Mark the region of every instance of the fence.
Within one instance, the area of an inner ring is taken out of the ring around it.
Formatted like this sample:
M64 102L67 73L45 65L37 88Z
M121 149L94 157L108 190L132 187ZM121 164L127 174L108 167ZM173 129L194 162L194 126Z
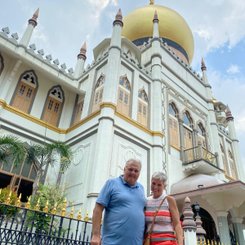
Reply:
M220 242L214 241L204 240L202 241L197 241L196 245L227 245L225 244ZM231 245L239 245L239 243L237 242L235 243L231 243Z
M82 219L80 210L76 218L74 218L74 210L73 208L67 216L66 212L63 208L60 214L55 213L55 206L51 213L29 209L29 207L20 207L7 204L0 204L0 244L2 245L6 244L10 245L14 244L23 245L69 245L89 245L91 236L91 222L88 221L86 216L84 220Z

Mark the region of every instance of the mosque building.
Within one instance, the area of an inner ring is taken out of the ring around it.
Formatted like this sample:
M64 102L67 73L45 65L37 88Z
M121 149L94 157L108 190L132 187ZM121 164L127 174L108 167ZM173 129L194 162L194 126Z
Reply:
M70 145L74 153L73 162L64 175L62 181L68 199L91 214L99 191L107 179L122 174L126 159L135 158L142 160L142 168L139 180L145 187L146 194L150 194L150 175L156 171L164 171L168 177L168 193L175 196L181 214L185 196L189 196L193 204L199 203L203 226L209 239L219 239L229 245L231 235L241 244L245 244L243 233L245 226L245 174L239 151L239 144L236 134L232 113L228 106L213 95L205 62L201 61L201 75L190 67L194 52L194 41L192 33L184 18L173 10L150 1L149 5L136 9L124 17L119 9L113 24L111 37L103 40L93 49L94 61L85 67L87 47L84 42L78 55L75 69L67 69L65 64L60 65L59 60L53 60L51 55L45 55L43 50L36 50L36 46L30 42L33 33L38 23L39 9L29 20L25 31L19 41L16 33L9 35L9 28L3 28L0 34L0 135L13 135L29 143L38 143L60 141ZM0 163L0 188L17 183L18 188L27 195L31 194L33 181L36 175L35 166L23 162L17 169L12 166ZM45 183L56 184L59 165L58 161L55 166L48 169L46 174Z

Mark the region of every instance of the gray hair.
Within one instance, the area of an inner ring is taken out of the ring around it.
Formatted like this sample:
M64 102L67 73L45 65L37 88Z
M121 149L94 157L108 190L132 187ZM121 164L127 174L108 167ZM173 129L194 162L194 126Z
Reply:
M164 184L167 180L167 177L164 173L159 171L160 172L154 172L152 175L152 179L156 179L162 181Z
M129 165L131 163L135 163L139 164L141 170L142 165L140 160L139 159L135 159L131 158L132 159L128 159L125 164L125 166Z

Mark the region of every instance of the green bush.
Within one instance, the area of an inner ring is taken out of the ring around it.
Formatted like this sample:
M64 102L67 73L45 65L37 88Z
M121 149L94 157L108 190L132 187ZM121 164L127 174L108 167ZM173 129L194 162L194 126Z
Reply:
M2 203L4 204L7 200L9 196L10 192L11 192L11 195L9 203L11 205L15 205L15 204L17 201L18 197L16 192L10 191L12 190L9 188L3 188L5 189L1 189L0 197L0 215L6 215L8 217L14 216L18 211L19 210L15 207L8 206L4 205L1 205Z
M48 200L48 213L51 213L54 207L56 206L57 214L61 214L60 213L62 209L62 206L65 200L65 197L61 189L57 187L41 185L38 190L36 195L31 200L31 206L30 204L31 209L35 209L38 201L39 199L39 210L43 212L47 202ZM50 222L52 216L49 214L41 212L35 212L30 210L28 213L27 217L28 225L32 225L36 228L36 232L47 232L49 229ZM56 218L53 222L53 224L55 229L55 224L57 220Z

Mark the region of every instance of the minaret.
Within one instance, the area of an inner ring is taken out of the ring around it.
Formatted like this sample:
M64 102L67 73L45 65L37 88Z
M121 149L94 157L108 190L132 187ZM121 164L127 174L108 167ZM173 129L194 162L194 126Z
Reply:
M153 38L159 38L159 21L157 11L155 10L153 21Z
M86 56L87 49L86 44L86 42L84 42L80 50L80 52L77 56L77 61L74 73L74 77L77 78L79 78L82 74L82 73L84 70L84 65L87 57Z
M211 151L218 154L218 163L220 168L223 169L223 163L222 154L220 148L219 138L218 125L216 119L216 115L213 101L213 97L212 90L211 86L208 81L206 71L207 71L207 67L206 66L203 58L202 57L201 64L201 69L203 74L202 78L203 76L204 85L206 89L206 95L208 103L209 121L210 126L209 129L209 135L211 135L214 137L210 138Z
M32 33L34 29L37 25L37 20L39 13L39 8L38 8L33 15L31 19L28 20L28 25L21 39L19 44L25 47L27 47L30 41L32 34Z
M123 24L122 18L123 20L121 9L119 9L115 17L115 19L113 23L113 30L109 49L108 62L105 82L103 96L103 102L109 102L115 104L118 102L116 100L117 96L117 92L119 80L119 73L121 62L121 35Z
M201 63L202 77L203 81L205 84L209 84L207 77L206 71L207 69L203 58L202 57Z
M229 131L229 135L232 141L233 152L234 154L234 159L236 164L237 172L239 179L245 182L245 172L244 174L245 168L244 170L240 155L239 145L239 141L237 138L234 121L234 117L233 117L230 109L227 105L226 112L226 119Z
M153 164L151 167L151 172L159 171L159 162L162 166L163 158L163 150L162 135L161 137L162 131L162 94L161 73L162 69L161 62L162 58L161 53L161 45L159 37L159 21L157 11L155 11L153 18L153 37L151 45L152 52L151 55L151 64L152 82L153 80L151 93L152 101L152 110L151 108L152 113L151 130L157 133L153 137Z
M105 81L104 85L102 103L100 115L96 141L96 145L95 152L97 153L94 158L93 162L90 167L91 171L91 184L89 184L88 195L89 198L87 204L88 205L87 209L92 210L97 195L104 184L105 180L109 178L111 173L116 167L118 163L116 162L111 162L112 148L113 150L114 120L115 112L117 100L118 88L120 72L121 62L121 33L123 25L122 18L122 14L120 8L117 14L113 23L113 30L108 54L108 58L107 67L105 73ZM96 180L96 183L93 181Z

